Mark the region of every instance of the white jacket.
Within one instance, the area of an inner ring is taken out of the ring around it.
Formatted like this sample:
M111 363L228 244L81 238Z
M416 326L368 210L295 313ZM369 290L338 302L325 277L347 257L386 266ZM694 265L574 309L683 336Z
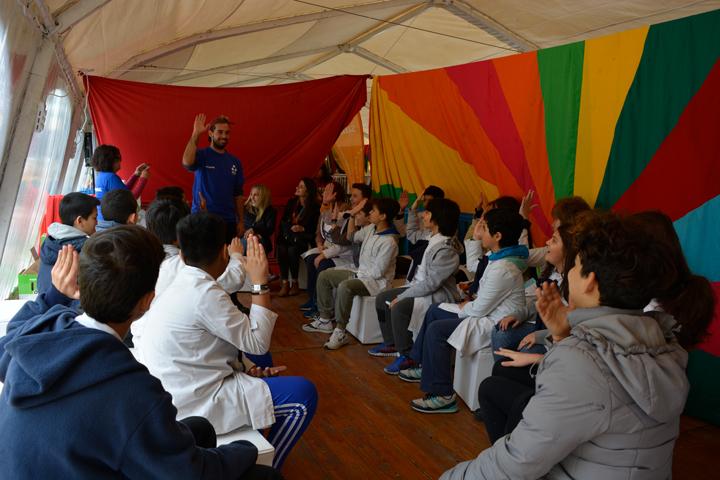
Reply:
M277 314L263 307L252 305L249 317L240 312L217 282L203 270L185 265L179 270L175 279L154 302L145 316L146 324L142 338L136 345L143 363L173 397L173 404L178 408L178 418L197 416L207 417L219 435L247 425L255 429L265 428L274 423L273 402L267 382L242 373L238 358L239 351L261 355L268 351Z
M459 317L463 320L449 337L448 342L463 356L472 354L490 345L492 329L502 318L518 311L525 311L525 291L522 270L510 259L515 257L507 257L494 261L490 261L479 283L477 297L474 301L467 303L459 313Z
M180 256L180 250L177 246L169 244L164 244L163 248L166 254L165 258L161 264L155 290L155 298L157 299L172 282L185 264ZM241 290L245 280L245 272L240 260L241 256L238 254L232 254L226 270L217 280L218 284L228 293L233 293ZM144 316L132 323L131 328L131 332L133 336L133 343L136 344L140 341L146 323L145 316ZM142 353L137 352L139 356ZM138 358L142 360L140 356Z
M377 234L375 225L370 224L355 232L353 238L353 242L362 242L357 273L357 278L361 280L367 289L371 296L375 296L390 286L395 274L396 259L398 254L398 233L385 233Z

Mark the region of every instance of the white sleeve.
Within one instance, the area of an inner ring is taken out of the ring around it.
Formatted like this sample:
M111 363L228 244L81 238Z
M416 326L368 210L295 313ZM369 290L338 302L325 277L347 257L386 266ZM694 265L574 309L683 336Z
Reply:
M483 254L482 246L482 242L472 239L465 239L464 243L466 254L466 266L469 272L474 275L477 270L478 263Z
M245 272L240 260L241 256L236 253L231 255L228 265L222 275L217 280L218 284L228 293L233 293L241 290L245 280Z
M483 280L479 287L476 299L468 303L464 306L460 316L461 318L470 317L482 318L488 315L499 306L512 290L519 274L517 269L500 266L500 268L488 268L483 275Z
M199 308L200 314L200 321L209 332L233 345L241 351L252 354L265 354L269 349L274 325L278 315L267 308L253 304L251 307L249 316L241 312L231 301L228 294L220 289L214 288L204 297L207 303L204 309Z

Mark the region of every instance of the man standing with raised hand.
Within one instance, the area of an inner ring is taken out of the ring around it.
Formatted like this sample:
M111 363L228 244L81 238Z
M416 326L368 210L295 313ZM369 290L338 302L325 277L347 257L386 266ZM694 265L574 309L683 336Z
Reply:
M206 125L206 114L200 114L195 117L192 135L185 148L182 159L183 167L194 173L192 213L205 210L218 215L226 222L226 244L230 242L234 236L242 237L244 233L243 219L244 207L243 187L244 179L242 165L238 158L227 152L226 147L230 137L230 119L221 115ZM209 135L210 146L203 149L197 149L198 140L206 131Z

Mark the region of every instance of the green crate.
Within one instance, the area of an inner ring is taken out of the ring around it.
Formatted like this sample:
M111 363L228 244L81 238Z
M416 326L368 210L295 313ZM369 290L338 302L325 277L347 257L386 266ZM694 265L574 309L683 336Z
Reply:
M37 285L38 273L22 273L18 275L18 294L23 295L37 294Z

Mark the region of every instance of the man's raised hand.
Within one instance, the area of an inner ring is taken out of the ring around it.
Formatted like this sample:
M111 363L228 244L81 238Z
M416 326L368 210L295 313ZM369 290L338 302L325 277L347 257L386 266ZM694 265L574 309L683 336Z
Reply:
M79 299L80 295L78 283L79 256L72 245L64 245L60 251L56 262L51 272L52 283L59 292L69 298Z
M193 128L193 136L196 140L204 133L208 131L210 125L208 122L206 125L206 114L198 114L195 118Z

